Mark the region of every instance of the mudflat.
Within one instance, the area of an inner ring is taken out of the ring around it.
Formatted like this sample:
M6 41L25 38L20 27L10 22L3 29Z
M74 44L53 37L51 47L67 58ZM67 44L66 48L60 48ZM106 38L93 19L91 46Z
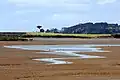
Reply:
M29 41L23 42L17 41L9 42L11 41L6 42L4 41L0 42L0 80L63 80L67 79L72 80L120 80L120 47L100 47L107 51L111 51L110 52L94 53L90 52L92 53L85 52L87 53L81 53L84 54L100 56L104 56L107 58L99 59L78 59L72 60L70 59L65 61L69 61L74 63L72 64L54 65L48 65L45 63L38 61L34 61L31 59L40 58L51 58L62 57L57 55L38 54L35 52L41 52L38 50L27 50L15 49L5 48L2 46L13 45L55 45L60 44L58 45L71 44L120 44L120 40L118 39L43 39L45 38L34 41Z

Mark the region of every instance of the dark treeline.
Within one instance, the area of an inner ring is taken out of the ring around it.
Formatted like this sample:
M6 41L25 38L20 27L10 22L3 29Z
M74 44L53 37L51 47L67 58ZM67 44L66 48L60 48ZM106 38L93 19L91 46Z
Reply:
M60 30L56 29L58 28L47 29L46 32L61 33L76 34L113 34L120 33L120 25L116 24L109 24L105 22L97 23L92 23L91 22L82 24L81 23L70 27L64 27Z
M120 25L116 24L111 24L100 22L102 23L87 23L75 25L70 27L66 27L62 28L61 32L64 33L68 33L81 34L111 34L120 33Z

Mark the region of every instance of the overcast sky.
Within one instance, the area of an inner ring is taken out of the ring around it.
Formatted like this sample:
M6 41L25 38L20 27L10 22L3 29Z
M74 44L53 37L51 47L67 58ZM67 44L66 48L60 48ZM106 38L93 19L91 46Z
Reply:
M36 31L36 25L42 25L45 29L50 28L55 28L55 27L59 29L62 27L68 27L75 24L87 22L102 22L115 23L119 23L120 25L120 0L0 0L0 31Z

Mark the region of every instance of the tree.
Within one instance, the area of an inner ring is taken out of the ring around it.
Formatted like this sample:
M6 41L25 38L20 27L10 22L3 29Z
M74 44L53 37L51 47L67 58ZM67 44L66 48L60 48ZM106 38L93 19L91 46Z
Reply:
M59 30L56 28L52 28L50 31L50 32L55 33L59 33Z
M60 32L63 33L67 33L67 27L63 27Z
M43 26L38 26L36 27L40 30L42 27Z
M45 30L44 29L40 29L40 32L45 32Z
M46 33L49 33L51 31L48 29L47 28Z
M69 27L65 27L67 28L63 27L61 30L61 33L68 33L72 34L70 33L77 34L75 33L80 34L107 34L116 33L120 33L120 25L116 24L109 24L105 22L101 22L97 23L87 22L89 23L82 23Z

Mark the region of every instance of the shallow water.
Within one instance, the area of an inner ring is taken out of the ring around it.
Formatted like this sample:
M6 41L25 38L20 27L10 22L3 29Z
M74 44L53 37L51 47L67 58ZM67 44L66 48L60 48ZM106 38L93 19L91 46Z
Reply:
M83 50L86 49L84 50L92 49L92 50L97 48L95 47L102 46L118 46L119 48L120 44L83 44L85 45L81 44L83 45L15 45L9 46L5 46L3 47L12 48L16 48L28 50L46 50L44 51L49 50L54 50L54 49L58 50L62 49L60 50L64 49L62 50L68 49L72 49L72 50L76 49L77 50L81 50L79 49ZM99 49L100 49L100 48L99 47Z
M45 58L41 59L33 59L33 60L46 62L49 64L72 64L72 62L64 61L60 60L56 58ZM60 58L63 59L65 58Z
M5 46L3 47L11 48L15 48L27 50L39 50L50 51L48 52L41 52L37 54L51 54L58 55L66 57L67 58L49 58L35 59L32 60L36 60L46 62L49 64L72 64L72 62L62 61L65 59L78 59L93 58L107 58L104 56L95 56L82 54L78 54L76 53L85 52L108 52L110 51L105 51L101 48L97 48L95 47L102 46L120 46L120 44L116 45L117 44L86 44L82 45L17 45L9 46Z

